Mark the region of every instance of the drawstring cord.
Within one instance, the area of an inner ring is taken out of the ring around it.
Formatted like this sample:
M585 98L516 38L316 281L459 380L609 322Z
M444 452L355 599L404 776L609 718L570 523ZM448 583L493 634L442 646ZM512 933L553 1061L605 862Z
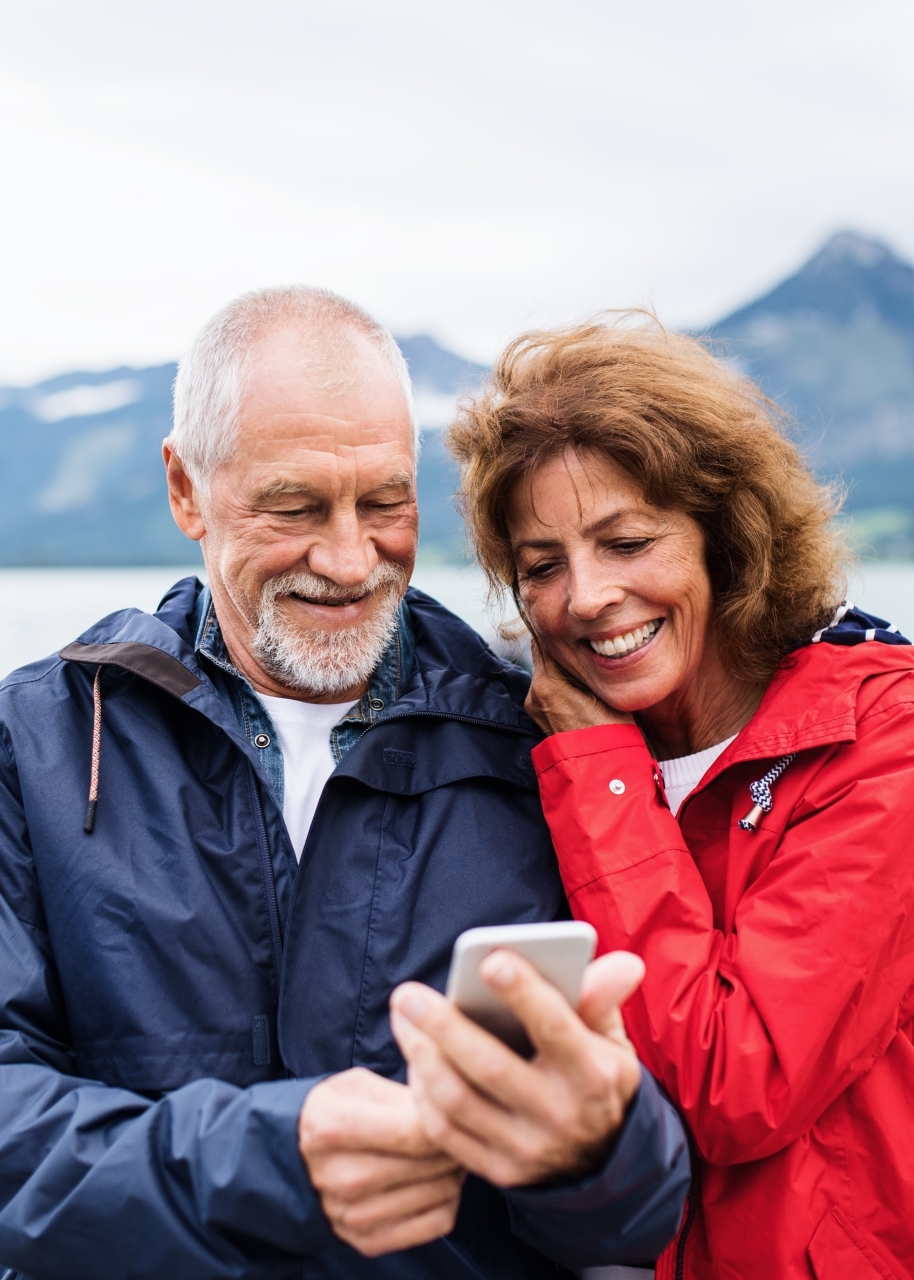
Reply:
M84 823L84 833L91 834L94 828L98 798L100 765L102 714L101 681L102 665L97 668L93 686L93 731L89 798Z
M749 787L751 797L755 805L746 816L737 823L740 829L751 832L756 832L763 816L771 811L773 804L771 788L795 758L797 753L795 752L783 756L762 778L751 783Z

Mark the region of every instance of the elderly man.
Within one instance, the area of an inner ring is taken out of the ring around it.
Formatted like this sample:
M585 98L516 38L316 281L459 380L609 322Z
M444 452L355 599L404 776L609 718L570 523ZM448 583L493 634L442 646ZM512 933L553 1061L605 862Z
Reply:
M528 1063L468 1022L440 996L454 937L470 925L555 918L567 912L528 757L537 735L522 711L526 680L430 598L407 588L416 551L415 428L407 369L390 335L357 308L323 291L281 288L241 297L206 326L176 379L174 432L164 447L173 514L186 535L202 543L210 583L179 581L152 617L130 609L104 619L55 657L12 674L0 690L0 1264L48 1280L200 1280L211 1277L549 1277L557 1268L653 1261L678 1225L689 1170L677 1117L629 1049L615 1007L637 979L619 958L594 965L578 1014L520 960L496 954L488 978L524 1020L538 1053ZM396 1041L387 1009L394 992Z

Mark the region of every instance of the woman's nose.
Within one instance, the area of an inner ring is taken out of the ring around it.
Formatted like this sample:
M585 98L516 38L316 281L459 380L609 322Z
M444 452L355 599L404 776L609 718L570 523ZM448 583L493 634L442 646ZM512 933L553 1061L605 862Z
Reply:
M609 606L621 603L625 596L625 589L610 574L605 565L587 563L570 566L568 608L570 614L581 621L590 621L597 617Z

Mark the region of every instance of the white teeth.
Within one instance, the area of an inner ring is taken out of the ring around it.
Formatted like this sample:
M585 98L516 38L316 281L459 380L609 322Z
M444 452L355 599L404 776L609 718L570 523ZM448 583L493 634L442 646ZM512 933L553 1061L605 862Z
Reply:
M591 648L597 653L606 657L616 657L625 655L634 651L652 638L659 626L659 622L651 621L629 632L610 640L594 640L590 641Z

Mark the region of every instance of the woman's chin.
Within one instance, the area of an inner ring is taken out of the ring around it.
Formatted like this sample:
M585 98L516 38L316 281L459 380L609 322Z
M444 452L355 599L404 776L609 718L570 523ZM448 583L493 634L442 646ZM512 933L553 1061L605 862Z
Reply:
M631 666L613 668L608 664L612 661L594 656L598 660L587 664L589 671L582 673L583 681L596 697L617 711L633 714L650 708L663 699L669 691L661 672L650 669L653 664L641 663Z

